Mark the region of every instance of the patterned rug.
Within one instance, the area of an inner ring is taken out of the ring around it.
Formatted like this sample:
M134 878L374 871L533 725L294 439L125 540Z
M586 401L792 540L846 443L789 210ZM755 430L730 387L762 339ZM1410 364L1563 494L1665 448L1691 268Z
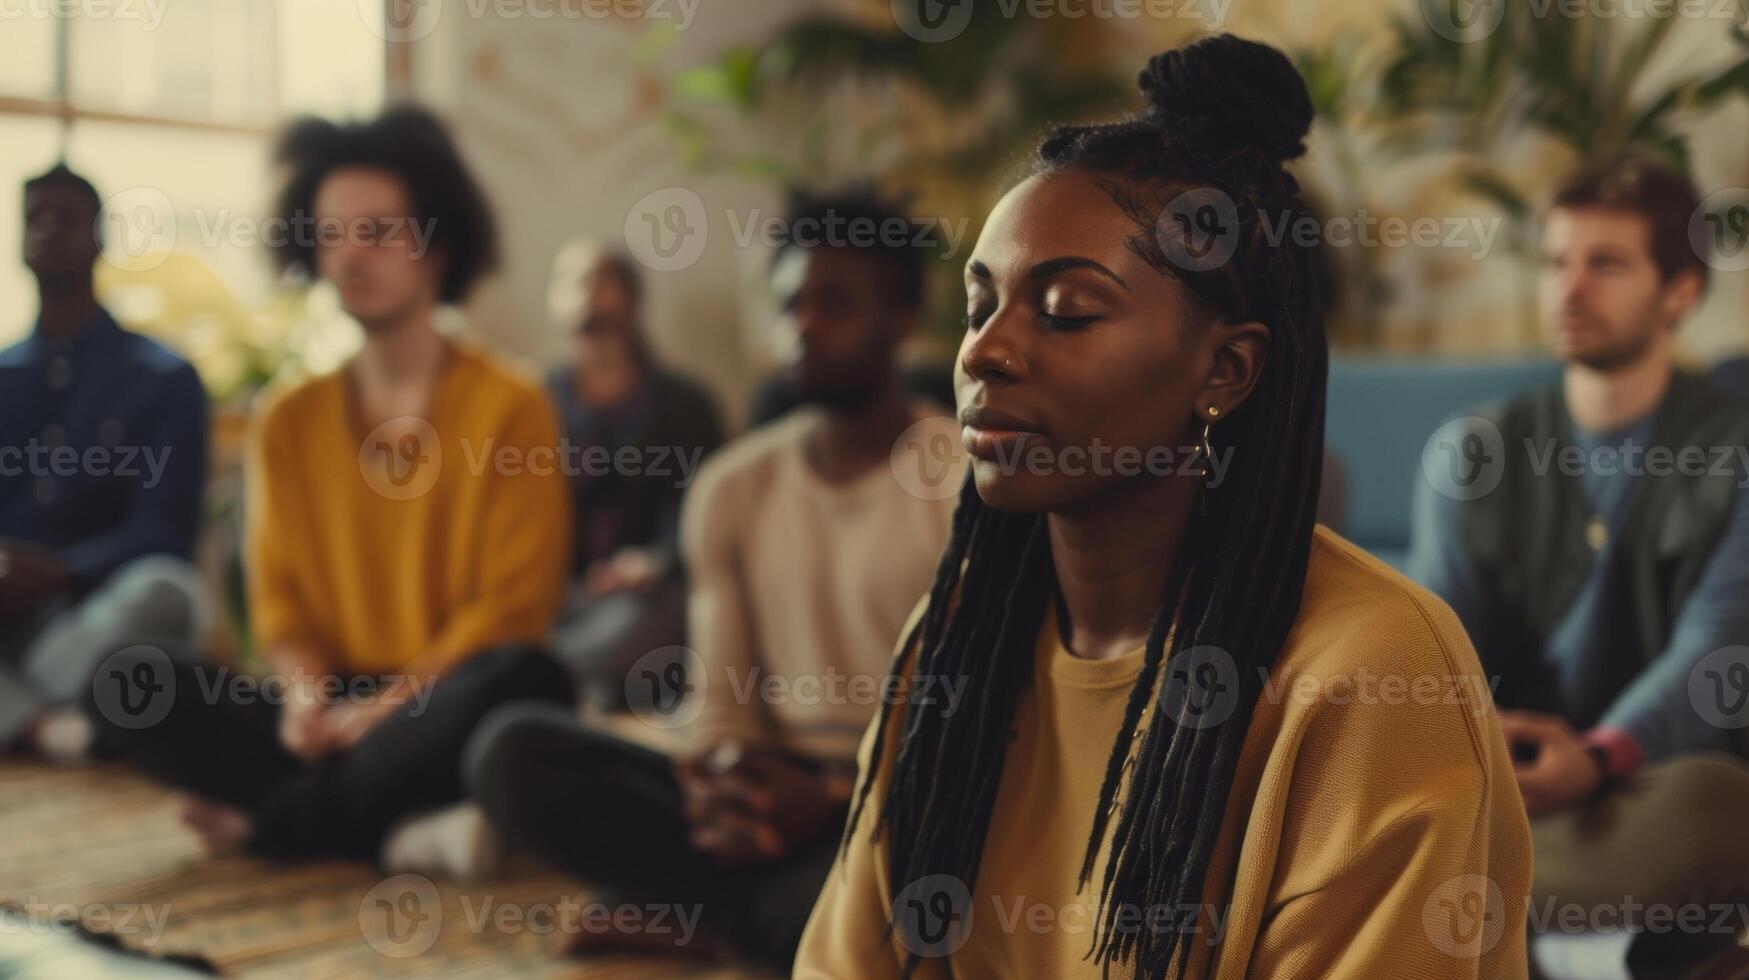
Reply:
M178 819L178 801L171 793L116 765L66 769L9 759L0 760L0 902L14 906L0 917L0 977L93 976L70 965L89 955L88 944L73 938L66 921L78 917L94 932L113 935L124 947L154 956L198 956L229 976L305 978L368 977L708 978L715 980L752 980L769 974L642 957L565 961L548 951L554 927L592 928L614 910L591 904L587 889L560 875L532 872L479 883L459 884L406 875L390 876L359 862L273 863L242 857L208 859Z

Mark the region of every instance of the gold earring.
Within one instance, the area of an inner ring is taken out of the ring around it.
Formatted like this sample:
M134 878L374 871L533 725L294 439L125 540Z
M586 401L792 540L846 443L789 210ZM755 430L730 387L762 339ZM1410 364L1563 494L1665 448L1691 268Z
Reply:
M1212 462L1214 454L1211 438L1211 430L1212 424L1205 424L1201 437L1201 443L1198 449L1203 459L1203 466L1197 475L1205 479L1212 475Z
M1212 418L1219 416L1219 407L1211 405L1208 409L1208 415Z

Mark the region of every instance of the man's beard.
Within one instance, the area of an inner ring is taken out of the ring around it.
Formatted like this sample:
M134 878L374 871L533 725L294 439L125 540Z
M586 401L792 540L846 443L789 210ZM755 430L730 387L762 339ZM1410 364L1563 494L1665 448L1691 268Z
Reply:
M406 323L422 305L422 301L416 297L411 297L391 311L373 316L367 317L347 311L360 325L366 334L372 336L391 333Z
M798 387L798 400L801 405L815 405L835 414L844 415L855 415L871 406L879 397L882 392L882 385L864 382L839 382L815 385L802 385Z
M1635 364L1644 358L1653 345L1657 328L1653 326L1633 335L1618 339L1613 339L1596 349L1576 352L1572 359L1583 367L1600 372L1615 371Z

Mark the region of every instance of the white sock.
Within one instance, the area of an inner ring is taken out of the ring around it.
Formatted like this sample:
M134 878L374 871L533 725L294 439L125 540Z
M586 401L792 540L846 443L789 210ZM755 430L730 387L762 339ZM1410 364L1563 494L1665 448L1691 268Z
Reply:
M1628 949L1636 935L1627 929L1608 932L1587 932L1574 934L1546 933L1532 937L1532 954L1540 971L1551 980L1631 980L1626 964Z
M386 837L381 854L383 869L397 873L414 872L466 881L493 874L500 866L500 850L496 835L475 803L461 803L403 821Z
M56 765L78 765L89 761L94 735L92 723L80 712L73 709L53 709L46 714L36 731L35 746L45 759Z

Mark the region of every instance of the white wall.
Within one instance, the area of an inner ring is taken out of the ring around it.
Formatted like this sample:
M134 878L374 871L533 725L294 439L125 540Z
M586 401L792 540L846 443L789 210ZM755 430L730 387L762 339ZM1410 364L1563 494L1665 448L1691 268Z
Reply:
M651 334L659 353L715 390L727 417L738 422L752 381L767 367L756 271L763 259L756 249L738 249L724 213L781 207L776 190L760 182L698 177L681 169L672 139L660 128L659 113L674 100L668 89L676 72L706 60L729 45L756 42L799 13L820 7L802 0L685 0L696 7L688 23L681 0L645 0L646 18L534 17L532 11L566 6L540 3L500 11L482 0L449 0L429 34L415 44L413 55L413 94L444 114L483 181L498 212L505 249L504 271L470 306L472 325L531 360L546 363L565 354L565 338L546 321L544 299L550 262L560 245L575 235L595 236L624 247L628 214L647 195L671 187L696 192L709 213L703 255L682 271L647 271ZM632 47L665 17L678 27L675 42L652 63L643 65ZM611 7L603 0L571 9L601 12Z
M549 259L567 238L584 233L624 245L628 214L647 194L671 187L696 192L707 213L704 253L688 269L649 273L652 338L663 356L714 388L729 419L738 420L752 382L770 364L762 330L770 315L762 303L761 249L736 247L727 211L743 222L758 209L771 214L781 205L768 182L699 178L682 170L672 139L659 127L660 112L677 102L669 89L676 74L731 45L755 43L798 15L838 9L863 20L888 16L885 0L445 0L441 16L414 48L414 93L449 117L498 208L507 251L504 274L478 298L470 312L474 324L516 352L542 362L563 356L563 339L546 323L543 304ZM1414 0L1233 0L1224 28L1279 43L1305 43L1342 29L1384 29L1387 17L1414 13ZM1518 343L1514 329L1487 334L1479 324L1511 324L1513 295L1492 282L1469 308L1448 298L1425 304L1412 345L1442 350L1496 349ZM1749 184L1749 110L1741 104L1694 133L1698 180L1708 189ZM1718 273L1708 303L1684 332L1685 345L1699 357L1743 349L1748 298L1741 273ZM1661 68L1681 72L1731 57L1731 45L1711 23L1683 24ZM664 18L681 28L673 46L645 65L633 45ZM535 17L535 11L629 9L643 5L641 18Z

